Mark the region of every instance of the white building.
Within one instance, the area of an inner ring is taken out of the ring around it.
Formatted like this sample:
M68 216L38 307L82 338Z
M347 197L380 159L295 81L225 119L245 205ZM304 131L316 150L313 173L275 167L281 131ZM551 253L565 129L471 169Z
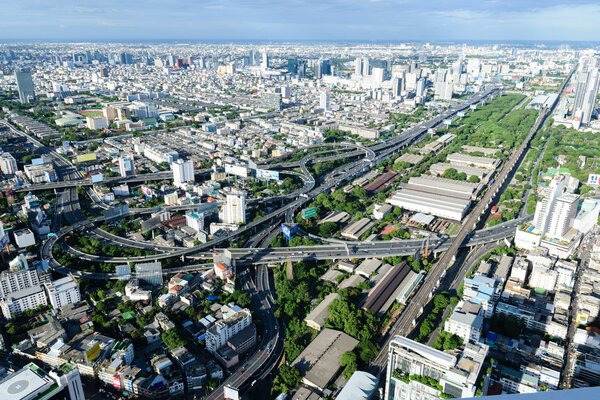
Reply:
M0 298L4 298L11 294L34 286L39 285L39 279L37 271L34 267L30 269L26 267L23 269L8 271L3 271L0 275ZM23 265L18 256L14 261L18 260L20 265ZM11 261L11 268L14 264Z
M199 231L204 230L204 213L198 213L190 210L186 212L186 225L198 232Z
M0 308L3 314L6 319L11 319L14 312L18 315L27 310L35 309L38 307L47 305L47 299L43 289L40 285L35 285L31 287L11 293L4 299L0 301Z
M230 317L224 320L217 321L206 333L206 349L214 354L217 350L225 345L229 339L247 327L252 323L252 319L250 311L247 309L242 309L234 314Z
M457 306L457 308L446 321L444 325L444 330L449 333L454 334L461 338L466 343L470 341L473 342L478 342L481 336L483 324L483 318L481 315L467 312Z
M494 308L501 295L501 288L496 279L482 275L476 275L472 278L466 278L464 282L463 301L470 301L481 306L483 318L491 318L494 312Z
M550 221L550 215L553 210L556 199L562 193L564 184L562 177L554 177L544 190L544 195L542 200L537 203L533 223L537 232L544 233L547 231Z
M77 303L81 300L81 297L78 285L74 278L70 277L65 277L45 284L44 286L51 304L54 309L59 309L67 305Z
M550 216L550 221L547 233L546 233L548 237L562 239L569 230L573 224L573 221L576 215L579 201L579 195L569 194L564 194L556 198L552 213Z
M108 123L107 119L103 116L98 116L94 117L88 116L90 117L86 117L86 124L88 129L93 130L105 129L108 128Z
M553 291L555 290L558 274L554 269L547 268L543 266L534 265L530 278L529 285L531 287L541 289L548 291Z
M184 161L181 159L179 159L171 164L171 168L173 173L173 177L174 185L178 187L185 183L193 182L195 181L194 172L194 166L191 160Z
M459 359L455 356L432 348L404 337L395 336L390 343L388 357L385 391L385 399L410 400L416 399L429 400L441 398L441 392L437 389L416 379L410 379L416 375L434 379L441 387L443 393L456 398L469 397L474 397L477 388L476 383L479 374L488 351L488 346L481 344L474 344L468 343Z
M119 157L119 169L121 177L134 176L136 175L134 157L132 153Z
M324 110L326 112L331 111L330 98L330 94L325 91L321 93L320 98L320 108Z
M35 245L36 241L33 232L29 228L25 228L14 232L13 234L16 243L19 248L23 248Z
M246 222L246 193L239 191L232 191L226 195L226 201L220 213L220 218L223 223L228 224L238 224Z
M0 154L0 168L3 174L8 175L14 174L16 173L18 169L17 167L17 163L15 159L10 153L5 152Z

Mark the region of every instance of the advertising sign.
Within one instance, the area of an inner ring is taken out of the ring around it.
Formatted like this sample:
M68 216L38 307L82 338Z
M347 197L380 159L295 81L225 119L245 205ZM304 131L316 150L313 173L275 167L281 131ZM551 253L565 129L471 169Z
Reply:
M113 387L120 391L121 388L121 381L119 376L116 375L112 377L112 379Z
M96 157L96 153L87 153L89 154L85 154L77 156L77 162L80 163L80 162L93 161L97 159Z
M228 174L234 175L242 177L248 177L248 168L231 164L225 164L225 172Z
M224 387L224 398L230 400L239 400L239 394L237 389L232 388L232 387L227 385L227 386Z
M469 108L472 110L476 110L477 109L477 105L473 104L472 106L471 104Z
M100 346L99 342L96 342L92 347L85 352L85 356L86 360L88 363L94 360L100 353Z
M100 172L99 174L95 174L91 176L92 183L96 183L104 181L103 180L103 176Z
M206 232L202 230L198 230L197 236L198 240L202 243L206 243L207 241L208 236Z
M281 227L282 232L285 238L288 240L295 237L297 232L299 228L298 224L289 225L287 224L282 224Z
M153 190L148 187L144 185L142 185L141 188L141 192L148 197L153 197Z
M465 115L465 112L461 111L457 113L457 116L462 117L466 116Z
M590 174L588 178L587 184L590 185L600 185L600 175L598 174Z
M315 216L316 216L316 208L314 207L310 208L309 208L302 210L302 218L305 219Z
M256 177L257 179L268 180L279 180L280 178L279 171L266 170L262 169L256 169Z

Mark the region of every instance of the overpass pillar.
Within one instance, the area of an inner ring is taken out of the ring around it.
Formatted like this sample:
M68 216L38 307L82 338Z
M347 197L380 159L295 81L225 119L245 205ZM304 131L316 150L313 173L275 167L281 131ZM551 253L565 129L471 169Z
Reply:
M418 314L420 314L418 315L422 314L424 310L423 306L421 306Z

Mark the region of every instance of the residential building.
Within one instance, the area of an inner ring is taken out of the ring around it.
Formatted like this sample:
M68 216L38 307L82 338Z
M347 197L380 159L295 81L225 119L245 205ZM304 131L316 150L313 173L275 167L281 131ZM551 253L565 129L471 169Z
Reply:
M129 153L119 158L119 169L121 177L136 176L134 157L133 153Z
M79 302L81 299L79 287L76 281L73 277L69 276L44 284L45 289L51 304L54 309L59 309L67 305Z
M18 270L4 271L0 274L0 298L4 298L13 293L39 285L39 280L36 268L27 268L27 262L24 257L18 257L14 260L18 260L20 266ZM11 267L14 265L11 261ZM21 264L23 260L25 264Z
M206 334L206 347L210 352L215 353L220 348L227 344L227 341L232 337L247 327L252 323L252 317L250 312L248 309L244 309L235 313L235 314L224 320L217 321L211 328L209 328Z
M468 343L459 357L443 352L401 336L397 336L392 339L389 348L385 392L385 398L399 400L426 399L436 399L441 398L442 393L456 398L467 397L474 397L477 388L476 383L486 356L488 352L488 346L478 343L474 344ZM421 379L426 377L435 380L439 386L433 387Z
M8 175L15 174L18 170L16 159L8 152L4 152L0 154L0 168L3 174Z
M192 160L183 161L181 158L171 164L171 168L173 173L173 179L174 185L179 187L185 183L192 183L195 181L194 170L194 166Z
M43 289L40 285L35 285L9 294L2 300L0 300L0 308L3 314L6 319L11 319L13 314L20 315L23 311L35 309L38 307L47 305L47 299Z
M232 191L226 195L226 201L219 214L221 221L226 224L238 224L246 222L246 193L241 191Z

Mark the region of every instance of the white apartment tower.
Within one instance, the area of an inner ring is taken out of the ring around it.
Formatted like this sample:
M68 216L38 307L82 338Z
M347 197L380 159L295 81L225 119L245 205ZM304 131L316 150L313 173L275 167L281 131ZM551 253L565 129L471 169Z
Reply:
M0 298L4 298L11 294L34 286L39 284L39 280L36 268L31 269L23 269L10 272L5 270L0 276Z
M226 197L226 202L221 211L220 216L223 223L230 224L238 224L246 222L246 193L239 191L233 191L228 193Z
M247 327L252 323L252 319L250 311L247 309L243 309L234 314L229 318L216 322L206 333L206 346L207 350L213 353L226 344L229 339Z
M45 284L45 289L51 304L55 309L59 309L67 305L79 302L81 299L79 288L73 277L65 277Z
M171 166L173 174L173 180L175 186L181 186L182 184L195 181L194 172L194 168L192 160L185 161L179 159L172 163Z
M563 194L556 199L550 219L547 235L549 237L559 239L563 238L572 226L573 225L573 221L576 215L579 201L579 195L571 194Z
M542 234L546 232L548 228L550 220L550 214L553 209L557 197L562 193L564 184L562 177L554 177L547 187L544 190L544 195L542 201L538 202L536 208L533 222L536 229Z
M331 111L330 100L330 94L327 92L325 91L321 93L320 98L320 108L327 112L327 111Z
M119 168L121 177L134 176L136 175L134 159L134 154L130 153L119 158Z

